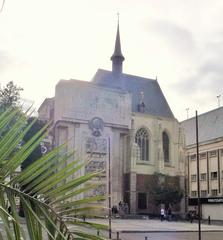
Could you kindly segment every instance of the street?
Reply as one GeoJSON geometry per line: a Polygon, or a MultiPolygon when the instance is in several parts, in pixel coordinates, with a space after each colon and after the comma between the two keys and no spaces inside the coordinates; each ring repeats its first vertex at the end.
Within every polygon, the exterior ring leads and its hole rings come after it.
{"type": "MultiPolygon", "coordinates": [[[[163,233],[130,233],[120,234],[120,239],[123,240],[145,240],[147,236],[147,240],[198,240],[198,233],[194,232],[178,232],[172,233],[174,232],[169,233],[165,232],[166,233],[162,232],[163,233]]],[[[223,238],[223,232],[203,232],[201,235],[202,240],[222,240],[223,238]]]]}
{"type": "MultiPolygon", "coordinates": [[[[112,219],[112,239],[127,240],[198,240],[198,228],[197,223],[181,222],[167,222],[169,221],[162,222],[159,220],[153,220],[149,219],[145,220],[139,219],[112,219]],[[119,238],[116,237],[119,235],[119,238]]],[[[201,234],[202,240],[223,240],[223,225],[212,225],[202,224],[201,227],[202,232],[201,234]]],[[[87,219],[87,221],[93,221],[99,223],[108,224],[108,219],[101,220],[97,219],[91,220],[87,219]]],[[[26,234],[24,235],[28,236],[24,221],[23,219],[22,224],[26,234]]],[[[3,227],[0,221],[0,231],[2,232],[3,227]]],[[[71,226],[69,227],[74,229],[77,227],[71,226]]],[[[96,229],[93,233],[97,234],[96,229]]],[[[88,232],[92,232],[90,228],[88,232]]],[[[107,231],[105,234],[108,237],[107,231]]],[[[25,239],[29,239],[28,237],[25,239]]],[[[6,239],[6,237],[3,238],[6,239]]]]}

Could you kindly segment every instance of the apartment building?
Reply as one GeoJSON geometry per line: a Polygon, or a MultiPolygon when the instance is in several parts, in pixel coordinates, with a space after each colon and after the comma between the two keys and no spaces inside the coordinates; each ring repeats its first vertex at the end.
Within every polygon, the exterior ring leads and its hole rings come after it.
{"type": "Polygon", "coordinates": [[[223,107],[221,107],[208,112],[207,112],[198,116],[198,125],[199,147],[199,157],[198,155],[200,170],[198,175],[197,172],[197,160],[196,137],[196,128],[195,117],[184,121],[181,124],[184,129],[186,150],[185,154],[186,160],[185,172],[186,178],[187,206],[188,210],[197,210],[197,198],[198,194],[197,189],[197,181],[200,181],[201,212],[203,219],[207,219],[210,215],[210,219],[223,220],[223,107]]]}

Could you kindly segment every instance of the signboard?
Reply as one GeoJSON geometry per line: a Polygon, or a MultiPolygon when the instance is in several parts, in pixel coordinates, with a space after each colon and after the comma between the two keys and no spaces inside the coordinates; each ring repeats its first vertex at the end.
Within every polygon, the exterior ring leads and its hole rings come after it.
{"type": "MultiPolygon", "coordinates": [[[[211,198],[200,198],[200,203],[203,204],[223,204],[223,197],[211,197],[213,198],[209,197],[211,198]]],[[[197,205],[198,203],[197,198],[189,198],[189,204],[190,206],[197,205]]]]}

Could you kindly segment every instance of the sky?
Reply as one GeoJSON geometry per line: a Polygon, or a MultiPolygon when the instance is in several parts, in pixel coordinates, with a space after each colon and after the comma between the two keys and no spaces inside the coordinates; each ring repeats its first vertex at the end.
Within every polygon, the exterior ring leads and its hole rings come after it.
{"type": "Polygon", "coordinates": [[[100,0],[5,0],[4,8],[0,14],[0,83],[2,88],[7,82],[12,81],[25,90],[20,94],[22,98],[33,101],[37,110],[45,98],[54,96],[55,86],[60,79],[74,79],[90,81],[98,68],[111,70],[111,63],[110,58],[113,53],[117,26],[117,14],[119,11],[120,32],[122,51],[125,58],[123,65],[123,72],[130,74],[158,80],[161,88],[176,118],[180,121],[187,118],[187,107],[189,116],[193,118],[196,109],[199,114],[217,108],[219,95],[220,104],[223,104],[223,90],[222,86],[223,78],[223,0],[100,0]]]}

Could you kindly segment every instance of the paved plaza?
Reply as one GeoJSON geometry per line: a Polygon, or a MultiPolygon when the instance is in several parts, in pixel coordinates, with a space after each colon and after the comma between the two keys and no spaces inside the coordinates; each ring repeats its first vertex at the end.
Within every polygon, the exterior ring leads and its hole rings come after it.
{"type": "MultiPolygon", "coordinates": [[[[198,240],[198,222],[189,223],[191,222],[184,222],[178,221],[176,222],[172,221],[172,222],[156,220],[146,219],[145,220],[139,219],[112,219],[112,239],[127,240],[146,240],[144,239],[151,240],[198,240]],[[119,238],[117,238],[117,233],[118,231],[119,238]]],[[[223,240],[223,225],[215,225],[201,224],[202,240],[223,240]]],[[[108,219],[104,220],[94,220],[92,221],[99,223],[108,224],[108,219]]],[[[3,227],[0,221],[0,229],[3,227]]],[[[27,236],[27,229],[24,228],[27,236]]],[[[104,233],[106,237],[109,234],[104,233]]]]}
{"type": "MultiPolygon", "coordinates": [[[[112,239],[131,240],[146,240],[144,239],[151,240],[198,240],[198,222],[189,223],[191,222],[184,222],[178,221],[176,222],[172,221],[172,222],[156,220],[147,219],[143,220],[137,219],[138,220],[122,219],[112,219],[112,239]],[[116,235],[118,231],[118,236],[116,235]]],[[[201,224],[202,240],[223,240],[223,225],[215,225],[201,224]]],[[[96,222],[101,223],[107,224],[108,221],[100,220],[96,220],[96,222]]]]}
{"type": "MultiPolygon", "coordinates": [[[[165,240],[197,240],[199,239],[198,234],[197,232],[169,232],[167,233],[162,232],[158,233],[126,233],[120,234],[119,239],[120,240],[165,240]]],[[[201,235],[201,239],[204,240],[222,240],[223,236],[223,233],[221,232],[202,232],[201,235]]],[[[112,238],[116,240],[118,238],[116,237],[112,238]]]]}
{"type": "MultiPolygon", "coordinates": [[[[112,219],[112,230],[116,232],[118,231],[127,233],[130,232],[196,232],[198,229],[198,223],[196,222],[191,223],[186,221],[185,222],[177,221],[164,221],[147,219],[143,220],[137,219],[138,220],[122,219],[112,219]]],[[[218,231],[223,233],[223,225],[215,225],[201,224],[201,230],[204,231],[209,232],[214,231],[218,231]]]]}

